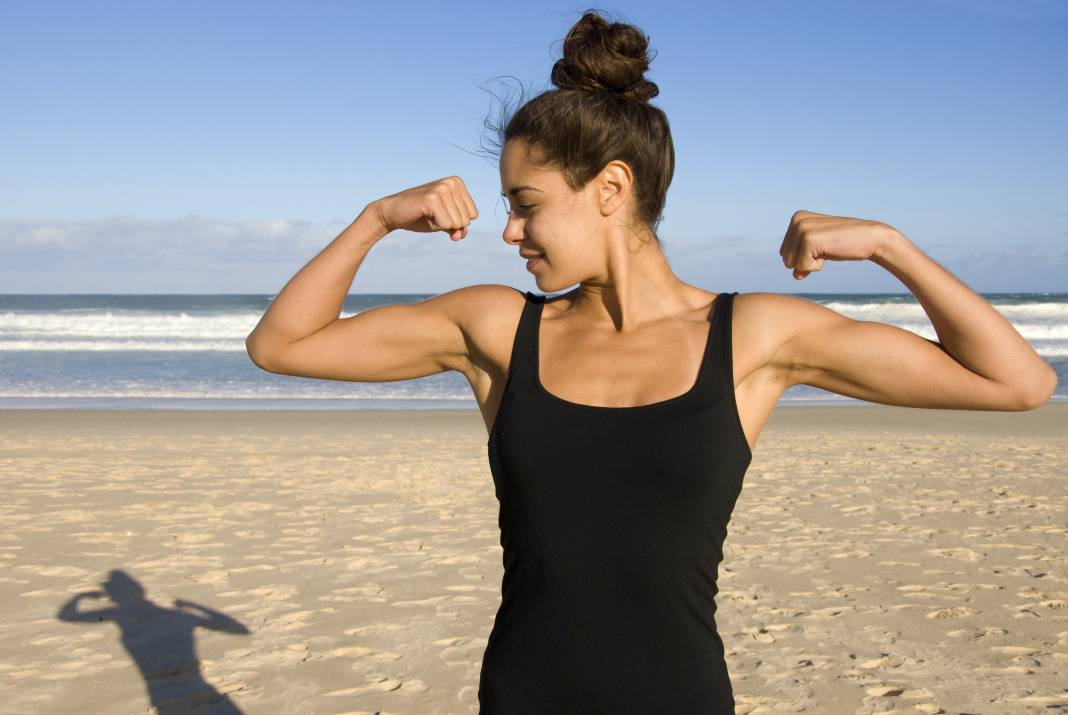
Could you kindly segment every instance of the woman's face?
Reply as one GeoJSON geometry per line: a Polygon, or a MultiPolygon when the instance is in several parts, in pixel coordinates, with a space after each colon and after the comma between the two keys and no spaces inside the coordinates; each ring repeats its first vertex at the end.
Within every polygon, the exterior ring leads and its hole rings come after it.
{"type": "Polygon", "coordinates": [[[608,197],[608,215],[620,201],[611,199],[613,181],[603,180],[604,172],[577,193],[570,188],[559,171],[535,167],[528,159],[526,144],[520,140],[513,140],[506,143],[501,155],[500,168],[502,192],[510,210],[503,237],[506,243],[516,246],[523,256],[538,254],[538,258],[527,266],[540,289],[545,292],[555,292],[602,274],[605,267],[604,243],[610,223],[606,219],[604,197],[608,197]]]}

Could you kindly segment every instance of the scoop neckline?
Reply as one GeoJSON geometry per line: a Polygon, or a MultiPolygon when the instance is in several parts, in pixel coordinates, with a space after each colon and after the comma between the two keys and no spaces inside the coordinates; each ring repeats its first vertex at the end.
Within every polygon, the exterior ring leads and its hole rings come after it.
{"type": "Polygon", "coordinates": [[[712,319],[708,321],[708,330],[701,356],[698,372],[694,383],[683,393],[657,402],[627,406],[612,406],[592,405],[574,402],[558,396],[551,392],[542,384],[540,376],[540,329],[545,300],[540,300],[535,317],[533,334],[533,380],[535,388],[540,394],[555,402],[579,410],[619,412],[632,412],[663,407],[683,401],[693,396],[704,381],[716,330],[721,322],[718,309],[720,297],[724,294],[720,293],[713,300],[709,308],[712,314],[712,319]]]}

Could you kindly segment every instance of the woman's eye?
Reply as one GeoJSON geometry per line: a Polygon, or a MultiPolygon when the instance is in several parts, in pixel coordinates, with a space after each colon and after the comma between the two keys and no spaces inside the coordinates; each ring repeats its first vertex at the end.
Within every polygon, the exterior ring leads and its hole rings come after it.
{"type": "Polygon", "coordinates": [[[522,212],[528,211],[536,205],[530,204],[525,205],[523,204],[512,204],[502,192],[501,196],[504,197],[505,206],[507,213],[511,214],[514,210],[522,212]]]}

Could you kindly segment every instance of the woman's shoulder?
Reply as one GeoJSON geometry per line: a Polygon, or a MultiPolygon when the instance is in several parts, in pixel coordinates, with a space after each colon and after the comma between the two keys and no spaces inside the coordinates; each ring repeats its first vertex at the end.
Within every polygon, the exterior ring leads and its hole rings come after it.
{"type": "Polygon", "coordinates": [[[819,304],[814,301],[797,294],[781,293],[761,291],[748,292],[730,291],[736,293],[734,297],[735,311],[744,311],[755,314],[795,314],[809,310],[814,306],[819,304]]]}
{"type": "Polygon", "coordinates": [[[763,328],[762,332],[789,332],[784,329],[797,327],[798,322],[807,319],[815,311],[826,310],[815,301],[795,294],[760,291],[747,292],[731,291],[737,293],[733,298],[733,312],[734,323],[763,328]],[[776,325],[785,330],[774,329],[776,325]]]}
{"type": "Polygon", "coordinates": [[[455,300],[466,308],[477,311],[497,305],[503,301],[504,303],[517,301],[521,302],[525,300],[525,292],[518,288],[502,284],[485,283],[481,284],[474,284],[454,289],[443,295],[453,296],[455,300]]]}
{"type": "Polygon", "coordinates": [[[492,341],[496,341],[498,332],[510,322],[513,326],[527,300],[526,292],[521,289],[502,284],[473,284],[449,292],[455,307],[453,312],[455,320],[466,333],[476,339],[487,338],[492,341]]]}
{"type": "Polygon", "coordinates": [[[834,309],[833,304],[827,305],[797,294],[758,291],[743,293],[739,292],[735,297],[732,318],[733,331],[739,344],[748,346],[766,358],[776,354],[782,356],[789,352],[782,347],[800,335],[826,336],[828,327],[839,323],[846,318],[834,309]]]}
{"type": "Polygon", "coordinates": [[[453,318],[463,335],[466,348],[468,366],[465,370],[470,381],[475,384],[503,373],[509,363],[513,344],[523,310],[528,301],[526,291],[505,284],[475,284],[452,290],[449,294],[453,300],[453,318]]]}

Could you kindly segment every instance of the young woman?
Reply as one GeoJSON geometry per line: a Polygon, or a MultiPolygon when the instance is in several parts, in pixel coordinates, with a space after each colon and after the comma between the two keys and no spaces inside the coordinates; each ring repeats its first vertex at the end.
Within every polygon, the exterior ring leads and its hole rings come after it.
{"type": "Polygon", "coordinates": [[[246,343],[253,362],[272,373],[367,382],[407,380],[455,369],[468,379],[489,431],[488,454],[498,499],[505,570],[501,602],[484,655],[478,696],[483,713],[734,713],[733,694],[714,617],[716,582],[726,528],[756,441],[782,392],[799,382],[870,402],[925,408],[1024,411],[1042,404],[1055,391],[1056,373],[995,309],[885,222],[797,211],[790,220],[779,255],[798,280],[822,268],[825,260],[871,260],[900,279],[925,309],[941,341],[935,343],[892,325],[852,320],[806,299],[771,293],[713,293],[679,280],[661,252],[656,231],[675,163],[667,116],[649,102],[659,88],[642,76],[648,66],[647,39],[639,29],[587,12],[571,29],[551,76],[557,88],[529,100],[499,130],[501,188],[511,207],[503,239],[518,250],[542,295],[499,285],[470,285],[415,304],[380,306],[343,320],[338,317],[357,270],[373,245],[393,231],[446,232],[458,242],[479,213],[461,178],[451,176],[372,201],[332,243],[297,273],[279,293],[246,343]],[[550,299],[544,294],[578,286],[550,299]]]}

